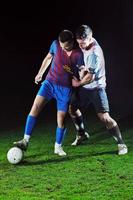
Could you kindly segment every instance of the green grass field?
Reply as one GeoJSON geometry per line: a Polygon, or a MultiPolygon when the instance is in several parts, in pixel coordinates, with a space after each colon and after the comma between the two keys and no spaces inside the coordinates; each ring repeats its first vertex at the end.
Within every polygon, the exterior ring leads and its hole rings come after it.
{"type": "Polygon", "coordinates": [[[89,122],[91,134],[90,140],[77,147],[73,147],[69,144],[75,139],[75,129],[70,121],[67,122],[67,126],[68,130],[64,142],[64,149],[67,153],[67,157],[60,157],[53,154],[56,124],[48,122],[43,124],[42,122],[38,124],[32,136],[28,150],[25,153],[22,163],[15,165],[8,163],[6,156],[7,152],[12,145],[12,142],[22,138],[23,134],[23,128],[18,128],[7,131],[1,131],[0,136],[0,200],[75,200],[133,200],[133,133],[133,128],[126,123],[120,123],[123,136],[129,148],[129,154],[122,156],[117,156],[117,146],[113,138],[110,138],[100,123],[94,119],[89,122]]]}

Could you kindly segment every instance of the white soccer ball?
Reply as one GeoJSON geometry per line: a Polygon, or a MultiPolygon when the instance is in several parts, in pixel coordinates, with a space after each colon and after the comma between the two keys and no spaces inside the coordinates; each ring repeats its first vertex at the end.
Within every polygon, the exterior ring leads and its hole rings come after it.
{"type": "Polygon", "coordinates": [[[9,150],[7,153],[7,158],[9,162],[9,163],[13,164],[17,164],[21,162],[23,158],[23,152],[20,148],[16,147],[13,147],[10,149],[9,150]]]}

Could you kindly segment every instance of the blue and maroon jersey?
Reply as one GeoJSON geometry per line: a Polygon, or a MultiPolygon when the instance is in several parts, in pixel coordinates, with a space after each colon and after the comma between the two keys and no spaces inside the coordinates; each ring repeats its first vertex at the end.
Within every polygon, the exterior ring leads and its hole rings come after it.
{"type": "Polygon", "coordinates": [[[85,64],[84,63],[83,54],[81,50],[77,47],[73,49],[71,54],[69,57],[67,54],[61,47],[58,40],[54,40],[52,44],[49,51],[53,56],[52,62],[48,73],[46,77],[46,80],[50,80],[49,81],[54,83],[55,84],[66,87],[71,87],[72,85],[72,74],[73,72],[73,75],[78,76],[78,67],[85,64]],[[65,71],[64,67],[66,67],[70,69],[71,71],[72,73],[70,73],[65,71]]]}

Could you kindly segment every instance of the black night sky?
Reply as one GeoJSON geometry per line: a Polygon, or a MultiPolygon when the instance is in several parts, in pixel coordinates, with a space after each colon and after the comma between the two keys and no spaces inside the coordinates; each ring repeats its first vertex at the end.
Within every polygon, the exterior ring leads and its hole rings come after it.
{"type": "Polygon", "coordinates": [[[63,1],[57,0],[59,1],[49,1],[46,6],[46,0],[42,4],[32,2],[31,5],[22,4],[10,5],[1,7],[0,22],[0,62],[1,76],[0,80],[1,90],[1,122],[2,128],[10,128],[12,120],[20,119],[23,114],[27,115],[34,99],[34,97],[39,88],[40,87],[34,84],[34,78],[40,67],[42,61],[47,52],[52,41],[58,37],[58,33],[63,29],[69,29],[74,32],[79,25],[84,24],[88,24],[92,29],[95,37],[103,49],[106,63],[107,85],[107,91],[111,107],[111,111],[116,112],[121,117],[127,116],[133,114],[133,35],[133,1],[131,0],[88,1],[80,0],[63,1]]]}

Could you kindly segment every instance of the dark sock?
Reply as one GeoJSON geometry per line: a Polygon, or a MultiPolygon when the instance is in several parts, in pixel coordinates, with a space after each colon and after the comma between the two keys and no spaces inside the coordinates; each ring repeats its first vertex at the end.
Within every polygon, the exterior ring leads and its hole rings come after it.
{"type": "Polygon", "coordinates": [[[108,129],[109,132],[114,138],[117,142],[119,144],[125,144],[122,138],[122,136],[118,125],[116,125],[116,126],[110,129],[108,129]]]}
{"type": "Polygon", "coordinates": [[[81,136],[85,134],[84,126],[82,114],[81,116],[74,118],[72,118],[72,120],[76,128],[78,135],[81,136]]]}

